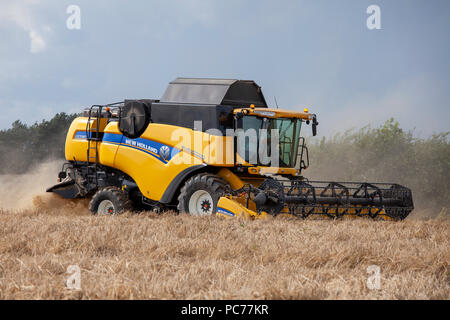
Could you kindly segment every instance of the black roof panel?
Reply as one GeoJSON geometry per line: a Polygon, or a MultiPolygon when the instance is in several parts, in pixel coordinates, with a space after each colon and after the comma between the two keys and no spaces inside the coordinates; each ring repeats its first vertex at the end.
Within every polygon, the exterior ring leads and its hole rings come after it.
{"type": "Polygon", "coordinates": [[[231,105],[235,107],[248,107],[251,103],[258,107],[267,107],[261,88],[254,81],[250,80],[224,79],[194,78],[178,78],[170,83],[160,101],[170,103],[190,103],[199,104],[222,105],[231,105]]]}

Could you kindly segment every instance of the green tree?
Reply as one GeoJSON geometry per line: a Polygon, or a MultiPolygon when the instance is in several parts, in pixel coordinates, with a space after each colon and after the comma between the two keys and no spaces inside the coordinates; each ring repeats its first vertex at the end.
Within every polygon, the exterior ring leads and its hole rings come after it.
{"type": "Polygon", "coordinates": [[[320,141],[310,144],[311,166],[304,173],[308,178],[326,180],[388,182],[399,183],[411,188],[416,206],[441,208],[450,206],[449,196],[450,192],[450,155],[449,132],[437,134],[425,139],[414,138],[413,132],[403,130],[397,121],[391,118],[378,128],[365,127],[357,131],[351,130],[330,138],[323,137],[320,141]]]}
{"type": "Polygon", "coordinates": [[[29,126],[18,120],[12,123],[12,128],[0,131],[0,174],[13,173],[21,173],[26,172],[29,168],[50,158],[64,158],[64,142],[66,137],[66,133],[72,121],[78,115],[74,114],[58,113],[50,121],[44,120],[29,126]]]}

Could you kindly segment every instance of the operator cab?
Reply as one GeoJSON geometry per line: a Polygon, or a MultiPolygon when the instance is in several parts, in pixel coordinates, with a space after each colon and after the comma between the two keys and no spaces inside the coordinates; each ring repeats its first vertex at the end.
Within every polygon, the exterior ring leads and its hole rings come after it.
{"type": "MultiPolygon", "coordinates": [[[[294,173],[288,168],[293,168],[306,169],[309,164],[308,150],[305,144],[305,139],[299,135],[303,123],[310,124],[312,120],[313,135],[316,135],[316,128],[318,124],[315,114],[310,114],[306,107],[303,113],[277,109],[259,108],[252,106],[250,108],[236,109],[234,113],[235,123],[235,128],[239,135],[239,129],[246,133],[244,147],[237,147],[238,160],[242,161],[244,166],[250,166],[254,165],[264,167],[273,167],[282,168],[277,173],[281,174],[285,173],[290,174],[294,173]],[[252,140],[251,131],[256,132],[257,138],[252,140]],[[267,156],[270,156],[271,162],[267,163],[267,156]],[[273,150],[279,156],[274,158],[273,150]]],[[[294,170],[295,174],[299,174],[299,171],[294,170]]]]}

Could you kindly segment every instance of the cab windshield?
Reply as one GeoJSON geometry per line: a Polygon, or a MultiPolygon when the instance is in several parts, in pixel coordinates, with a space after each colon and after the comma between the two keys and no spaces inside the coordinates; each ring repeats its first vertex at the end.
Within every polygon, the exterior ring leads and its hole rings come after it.
{"type": "MultiPolygon", "coordinates": [[[[272,137],[272,130],[276,130],[278,133],[278,157],[279,167],[295,167],[295,162],[297,158],[298,147],[301,124],[301,119],[277,118],[275,119],[252,116],[245,116],[238,120],[238,128],[242,129],[245,132],[250,129],[254,129],[257,133],[256,150],[260,150],[260,148],[267,148],[267,155],[271,157],[272,142],[277,143],[272,139],[276,139],[277,137],[272,137]],[[267,129],[267,140],[262,141],[260,129],[267,129]]],[[[250,152],[255,146],[250,145],[255,142],[245,138],[245,154],[241,154],[243,150],[238,148],[238,154],[247,162],[252,162],[250,152]]],[[[257,164],[263,166],[268,165],[265,163],[261,163],[260,155],[257,151],[257,164]]]]}

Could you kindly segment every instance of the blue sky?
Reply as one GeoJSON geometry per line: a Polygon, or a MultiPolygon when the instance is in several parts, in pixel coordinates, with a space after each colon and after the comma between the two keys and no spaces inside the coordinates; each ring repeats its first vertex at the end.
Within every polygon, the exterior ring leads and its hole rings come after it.
{"type": "Polygon", "coordinates": [[[327,135],[369,124],[376,126],[391,117],[397,119],[403,128],[414,129],[417,136],[425,137],[435,132],[450,131],[450,1],[397,0],[393,1],[372,0],[238,1],[167,0],[163,1],[78,0],[0,0],[0,129],[8,128],[16,118],[28,123],[50,118],[57,112],[78,112],[85,106],[119,101],[128,98],[160,98],[169,82],[178,76],[253,79],[261,86],[269,104],[274,105],[274,95],[282,109],[302,110],[305,105],[319,116],[319,133],[327,135]],[[70,30],[66,28],[67,8],[72,3],[81,8],[81,30],[70,30]],[[366,8],[374,3],[381,8],[381,30],[368,30],[366,8]]]}

